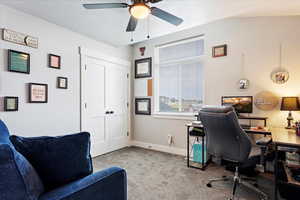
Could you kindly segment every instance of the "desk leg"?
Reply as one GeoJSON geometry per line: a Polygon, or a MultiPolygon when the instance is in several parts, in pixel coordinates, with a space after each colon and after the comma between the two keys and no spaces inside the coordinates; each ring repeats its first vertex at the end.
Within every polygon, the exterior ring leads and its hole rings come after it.
{"type": "Polygon", "coordinates": [[[264,123],[264,127],[268,126],[267,125],[267,120],[265,118],[264,123]]]}
{"type": "Polygon", "coordinates": [[[204,150],[205,152],[204,143],[204,135],[202,138],[202,170],[206,169],[205,168],[204,157],[204,150]]]}
{"type": "Polygon", "coordinates": [[[187,126],[187,167],[190,167],[189,161],[190,162],[189,147],[190,143],[189,145],[190,140],[189,135],[189,128],[191,127],[187,126]]]}
{"type": "Polygon", "coordinates": [[[278,182],[277,178],[278,174],[278,148],[276,144],[275,145],[275,158],[274,162],[275,160],[274,166],[275,164],[274,169],[275,169],[274,176],[274,183],[275,181],[274,190],[274,200],[277,200],[278,198],[277,185],[278,185],[277,181],[278,182]]]}

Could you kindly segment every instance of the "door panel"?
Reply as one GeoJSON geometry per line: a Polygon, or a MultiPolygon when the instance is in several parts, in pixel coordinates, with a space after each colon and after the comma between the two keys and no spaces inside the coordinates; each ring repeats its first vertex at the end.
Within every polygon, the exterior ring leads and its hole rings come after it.
{"type": "Polygon", "coordinates": [[[128,112],[127,101],[128,103],[128,77],[127,79],[128,70],[122,67],[112,64],[107,68],[106,91],[106,103],[107,109],[114,112],[112,115],[111,113],[107,122],[107,126],[109,134],[109,144],[111,149],[117,149],[126,146],[128,142],[128,138],[127,134],[128,130],[127,128],[128,112]]]}
{"type": "Polygon", "coordinates": [[[93,60],[89,60],[86,66],[85,81],[85,91],[86,99],[85,97],[86,106],[85,111],[86,121],[84,130],[87,131],[91,134],[91,147],[92,145],[91,152],[94,157],[95,156],[106,152],[107,146],[107,139],[105,129],[105,71],[105,67],[104,63],[100,63],[93,60]]]}

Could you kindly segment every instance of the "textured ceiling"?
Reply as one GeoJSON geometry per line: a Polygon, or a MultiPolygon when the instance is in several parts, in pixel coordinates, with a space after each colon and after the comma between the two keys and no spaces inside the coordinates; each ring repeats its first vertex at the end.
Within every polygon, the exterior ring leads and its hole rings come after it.
{"type": "MultiPolygon", "coordinates": [[[[83,3],[87,3],[122,2],[130,2],[125,0],[42,0],[0,0],[0,3],[44,19],[48,21],[67,28],[100,41],[103,41],[118,46],[131,44],[131,34],[125,32],[129,18],[128,10],[124,8],[118,9],[96,10],[85,10],[82,6],[83,3]]],[[[168,34],[210,22],[215,20],[233,16],[269,16],[292,15],[300,15],[300,0],[165,0],[154,5],[184,19],[184,23],[177,27],[169,24],[153,16],[149,18],[150,28],[150,34],[152,38],[168,34]]],[[[133,35],[135,42],[146,40],[147,32],[147,20],[140,20],[137,28],[133,35]]]]}

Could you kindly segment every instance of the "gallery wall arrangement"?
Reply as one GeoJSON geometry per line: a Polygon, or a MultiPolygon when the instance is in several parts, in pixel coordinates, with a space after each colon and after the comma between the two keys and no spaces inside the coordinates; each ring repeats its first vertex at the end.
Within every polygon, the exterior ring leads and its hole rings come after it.
{"type": "MultiPolygon", "coordinates": [[[[135,61],[135,114],[140,115],[151,115],[151,103],[152,89],[153,91],[152,84],[152,59],[153,58],[149,57],[148,58],[144,58],[136,60],[135,61]]],[[[144,56],[145,47],[144,47],[140,49],[141,55],[142,56],[144,56]]]]}
{"type": "MultiPolygon", "coordinates": [[[[25,74],[30,75],[31,61],[31,57],[29,53],[25,52],[18,51],[11,49],[7,49],[7,71],[10,72],[22,73],[25,74]]],[[[6,29],[2,29],[2,39],[5,41],[38,49],[38,38],[21,33],[12,30],[6,29]]],[[[28,83],[28,103],[48,103],[48,83],[28,83]]],[[[19,97],[15,96],[4,96],[4,111],[19,111],[19,97]]],[[[48,67],[55,69],[61,69],[61,56],[50,53],[48,55],[48,67]]],[[[68,78],[60,76],[56,78],[56,88],[61,89],[68,89],[68,78]]]]}

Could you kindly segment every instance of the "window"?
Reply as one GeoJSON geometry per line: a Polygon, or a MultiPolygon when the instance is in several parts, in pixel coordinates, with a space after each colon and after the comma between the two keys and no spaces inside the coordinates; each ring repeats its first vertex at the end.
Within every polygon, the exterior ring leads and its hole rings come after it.
{"type": "Polygon", "coordinates": [[[194,39],[183,41],[162,46],[156,48],[156,78],[155,109],[156,113],[181,115],[186,114],[191,114],[199,110],[203,102],[203,69],[204,41],[202,37],[194,39]]]}

